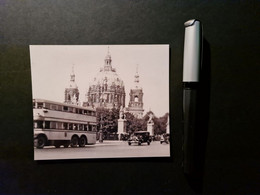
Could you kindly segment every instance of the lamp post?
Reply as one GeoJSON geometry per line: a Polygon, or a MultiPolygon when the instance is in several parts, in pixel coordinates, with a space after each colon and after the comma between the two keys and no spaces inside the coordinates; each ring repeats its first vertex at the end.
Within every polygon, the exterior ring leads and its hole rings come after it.
{"type": "Polygon", "coordinates": [[[102,143],[103,143],[103,113],[101,113],[100,127],[99,136],[99,142],[102,143]]]}
{"type": "MultiPolygon", "coordinates": [[[[103,143],[103,122],[104,124],[103,117],[103,113],[101,113],[100,120],[100,125],[99,138],[99,142],[102,143],[103,143]]],[[[100,97],[100,107],[102,108],[102,112],[104,107],[103,106],[104,94],[103,91],[100,97]]]]}

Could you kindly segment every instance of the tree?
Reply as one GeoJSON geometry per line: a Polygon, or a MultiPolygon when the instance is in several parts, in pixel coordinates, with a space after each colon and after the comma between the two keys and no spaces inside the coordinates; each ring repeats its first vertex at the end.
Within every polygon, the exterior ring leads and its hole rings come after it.
{"type": "Polygon", "coordinates": [[[119,110],[115,108],[109,109],[101,107],[96,109],[97,115],[97,117],[98,129],[102,130],[105,133],[116,133],[117,131],[118,124],[117,121],[119,117],[119,110]]]}
{"type": "Polygon", "coordinates": [[[154,134],[162,134],[166,132],[167,124],[168,117],[169,113],[165,113],[162,117],[156,117],[152,111],[148,111],[150,112],[147,112],[145,116],[143,118],[143,126],[147,126],[147,122],[149,119],[149,115],[152,114],[153,114],[154,130],[154,134]]]}
{"type": "MultiPolygon", "coordinates": [[[[147,130],[147,122],[149,119],[149,115],[153,113],[154,130],[154,134],[162,134],[166,132],[167,124],[168,117],[169,113],[165,113],[162,117],[156,117],[152,111],[150,111],[145,114],[143,118],[141,119],[136,118],[133,114],[129,113],[130,112],[125,113],[126,125],[126,132],[130,134],[136,131],[143,131],[147,130]]],[[[98,129],[102,130],[105,134],[109,133],[112,134],[117,132],[118,130],[119,109],[114,108],[110,109],[100,107],[96,109],[97,115],[97,117],[98,129]]]]}
{"type": "Polygon", "coordinates": [[[125,116],[126,122],[126,129],[127,133],[131,134],[132,133],[136,131],[144,130],[143,127],[143,120],[141,119],[136,118],[134,115],[128,112],[125,114],[126,118],[125,116]]]}

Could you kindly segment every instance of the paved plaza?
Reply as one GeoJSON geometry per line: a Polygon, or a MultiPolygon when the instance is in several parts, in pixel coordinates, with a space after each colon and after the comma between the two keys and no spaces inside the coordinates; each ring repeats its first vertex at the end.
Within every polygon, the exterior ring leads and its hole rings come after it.
{"type": "Polygon", "coordinates": [[[95,145],[88,145],[83,148],[66,148],[60,147],[62,148],[56,148],[52,146],[48,146],[41,149],[34,149],[34,160],[44,160],[67,159],[84,159],[105,158],[117,158],[140,157],[170,157],[170,145],[164,143],[162,144],[158,141],[151,142],[148,146],[147,143],[144,143],[140,146],[134,144],[129,147],[128,142],[122,141],[108,141],[106,140],[102,143],[97,142],[95,145]]]}

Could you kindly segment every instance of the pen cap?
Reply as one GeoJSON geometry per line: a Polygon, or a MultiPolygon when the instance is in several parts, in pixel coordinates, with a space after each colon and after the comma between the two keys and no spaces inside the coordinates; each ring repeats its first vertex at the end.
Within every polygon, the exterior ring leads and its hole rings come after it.
{"type": "Polygon", "coordinates": [[[188,21],[184,23],[185,29],[184,51],[183,68],[183,82],[198,82],[199,80],[199,76],[201,61],[201,45],[202,47],[201,38],[201,26],[200,21],[194,19],[188,21]]]}

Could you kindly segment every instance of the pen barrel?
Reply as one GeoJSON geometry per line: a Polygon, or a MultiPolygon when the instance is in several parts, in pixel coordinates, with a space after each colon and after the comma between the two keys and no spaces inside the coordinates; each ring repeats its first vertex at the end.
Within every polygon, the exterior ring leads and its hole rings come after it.
{"type": "Polygon", "coordinates": [[[183,164],[184,172],[188,174],[192,173],[194,172],[195,154],[195,135],[197,127],[197,111],[198,87],[198,83],[184,83],[183,96],[183,123],[184,127],[183,154],[183,164]]]}

